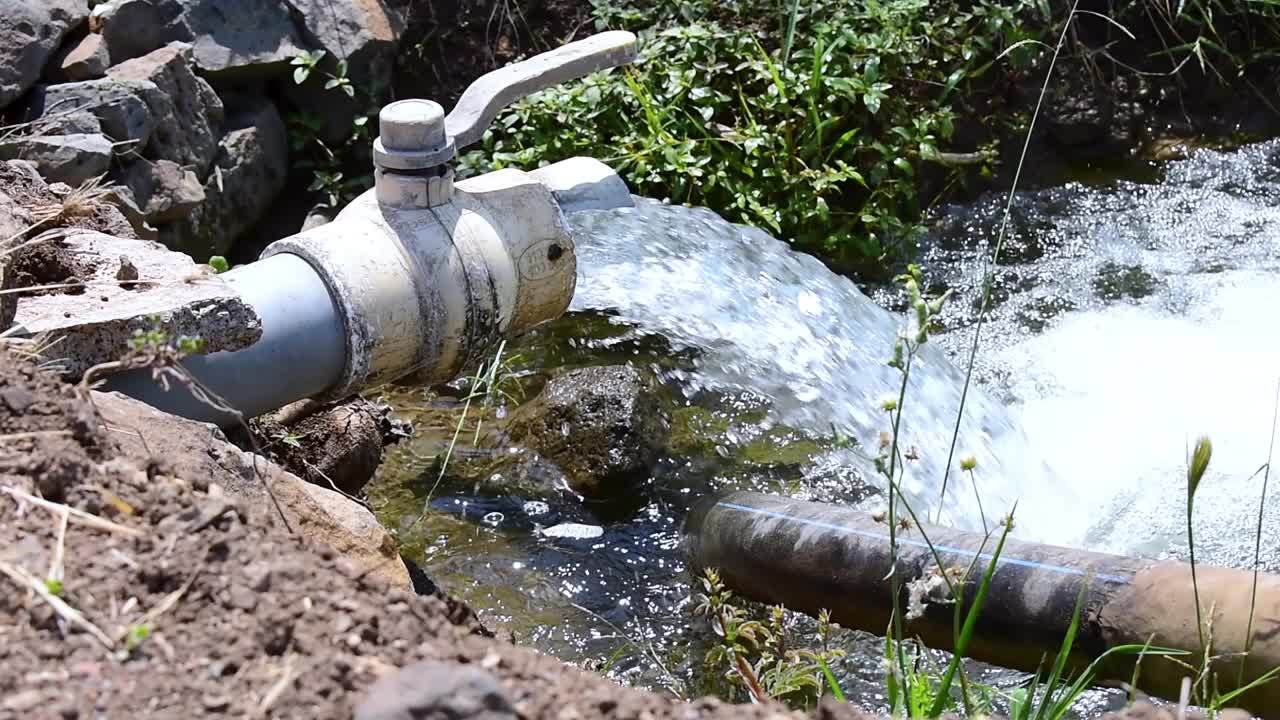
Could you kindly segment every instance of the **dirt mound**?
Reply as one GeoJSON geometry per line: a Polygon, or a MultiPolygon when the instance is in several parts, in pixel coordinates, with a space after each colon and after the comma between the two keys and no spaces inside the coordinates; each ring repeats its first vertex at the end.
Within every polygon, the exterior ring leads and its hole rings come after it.
{"type": "MultiPolygon", "coordinates": [[[[521,718],[777,717],[790,715],[779,706],[734,707],[710,699],[684,705],[665,697],[628,688],[486,636],[463,607],[437,597],[412,595],[389,588],[328,548],[313,546],[287,532],[265,503],[244,504],[201,477],[171,477],[148,458],[124,458],[85,400],[36,368],[34,360],[0,350],[0,586],[0,718],[350,717],[379,677],[423,659],[443,661],[446,668],[467,664],[492,674],[521,718]]],[[[417,685],[429,686],[443,679],[424,676],[417,685]]]]}

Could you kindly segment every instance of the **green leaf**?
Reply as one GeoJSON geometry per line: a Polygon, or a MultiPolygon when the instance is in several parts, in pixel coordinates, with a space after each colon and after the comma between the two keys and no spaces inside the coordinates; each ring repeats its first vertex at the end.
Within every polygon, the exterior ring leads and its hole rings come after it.
{"type": "Polygon", "coordinates": [[[208,265],[213,268],[216,273],[226,273],[229,268],[228,262],[224,256],[216,255],[209,258],[208,265]]]}
{"type": "Polygon", "coordinates": [[[880,96],[872,92],[863,95],[862,99],[869,112],[874,115],[877,114],[881,106],[881,100],[880,96]]]}
{"type": "Polygon", "coordinates": [[[914,177],[914,170],[910,162],[903,158],[899,157],[894,160],[893,163],[899,170],[909,177],[914,177]]]}
{"type": "Polygon", "coordinates": [[[304,66],[296,67],[293,73],[293,79],[296,84],[301,85],[309,78],[309,68],[304,66]]]}

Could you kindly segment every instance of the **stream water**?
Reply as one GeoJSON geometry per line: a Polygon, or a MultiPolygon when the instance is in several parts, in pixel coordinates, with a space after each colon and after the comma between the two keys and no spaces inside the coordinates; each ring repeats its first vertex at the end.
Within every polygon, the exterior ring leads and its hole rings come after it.
{"type": "MultiPolygon", "coordinates": [[[[979,460],[972,482],[954,470],[945,499],[939,493],[963,383],[983,269],[996,236],[1004,200],[998,196],[941,211],[922,252],[933,288],[955,291],[944,317],[947,329],[925,347],[914,367],[904,406],[903,445],[915,449],[905,483],[916,506],[955,526],[980,527],[975,483],[988,517],[999,516],[1018,501],[1018,535],[1073,546],[1151,556],[1185,552],[1185,449],[1199,433],[1211,436],[1216,454],[1197,500],[1197,553],[1210,563],[1249,565],[1262,479],[1253,472],[1268,459],[1280,366],[1280,341],[1271,319],[1280,297],[1280,144],[1268,142],[1229,152],[1201,151],[1128,180],[1114,178],[1019,194],[993,286],[994,300],[959,429],[957,451],[979,460]]],[[[731,225],[712,213],[640,200],[634,209],[574,215],[581,278],[571,313],[510,347],[513,383],[529,397],[554,369],[631,362],[652,369],[674,395],[673,437],[642,502],[599,509],[439,471],[438,456],[453,434],[457,402],[416,389],[396,389],[389,398],[420,427],[413,440],[396,448],[370,489],[374,508],[429,575],[472,603],[491,626],[543,651],[642,685],[697,691],[703,634],[687,615],[688,594],[678,536],[682,515],[695,498],[718,487],[748,488],[870,507],[881,504],[880,485],[867,456],[889,424],[880,402],[897,394],[900,376],[885,364],[903,319],[896,290],[881,287],[869,298],[850,282],[760,231],[731,225]],[[569,522],[590,531],[546,532],[569,522]],[[833,441],[837,434],[857,440],[853,448],[833,441]],[[415,523],[428,499],[433,510],[415,523]]],[[[852,652],[838,672],[855,696],[874,705],[881,678],[877,641],[850,634],[852,652]]],[[[502,452],[501,439],[460,445],[458,458],[502,452]]],[[[1265,542],[1263,565],[1280,570],[1280,548],[1265,542]]],[[[1280,508],[1268,500],[1264,515],[1272,527],[1280,508]]],[[[490,411],[486,428],[500,426],[500,411],[490,411]]]]}

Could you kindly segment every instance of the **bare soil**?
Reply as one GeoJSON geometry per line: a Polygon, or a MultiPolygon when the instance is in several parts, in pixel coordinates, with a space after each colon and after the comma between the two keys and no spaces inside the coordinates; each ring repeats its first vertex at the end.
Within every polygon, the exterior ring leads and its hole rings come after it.
{"type": "MultiPolygon", "coordinates": [[[[412,595],[386,587],[326,547],[310,545],[289,533],[265,504],[247,505],[200,478],[167,475],[161,458],[123,457],[87,402],[72,389],[36,368],[35,360],[0,350],[0,587],[0,718],[350,717],[370,686],[385,673],[423,658],[478,665],[497,677],[521,718],[733,718],[798,717],[775,705],[735,707],[711,699],[684,704],[663,696],[627,688],[488,636],[465,606],[438,596],[412,595]]],[[[820,711],[821,717],[860,717],[854,709],[841,706],[820,711]]]]}

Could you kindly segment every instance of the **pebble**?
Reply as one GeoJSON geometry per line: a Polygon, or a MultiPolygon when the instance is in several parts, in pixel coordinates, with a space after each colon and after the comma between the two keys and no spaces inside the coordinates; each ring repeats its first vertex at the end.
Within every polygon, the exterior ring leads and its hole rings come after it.
{"type": "Polygon", "coordinates": [[[503,686],[492,674],[475,666],[451,664],[432,660],[423,660],[384,676],[372,686],[355,711],[354,720],[413,720],[419,718],[450,718],[456,720],[515,720],[517,715],[503,686]]]}
{"type": "Polygon", "coordinates": [[[578,539],[592,539],[601,537],[604,532],[601,526],[573,523],[564,523],[547,528],[539,529],[539,534],[548,537],[578,539]]]}

